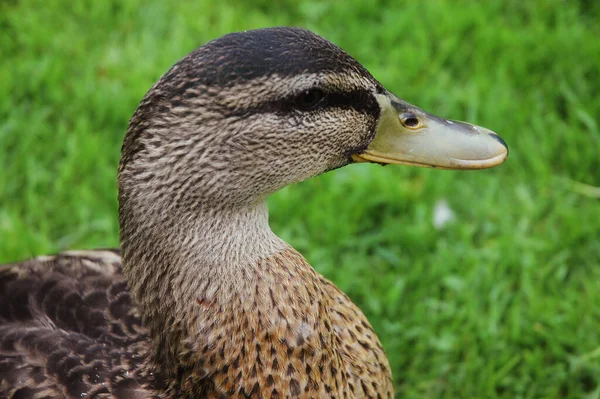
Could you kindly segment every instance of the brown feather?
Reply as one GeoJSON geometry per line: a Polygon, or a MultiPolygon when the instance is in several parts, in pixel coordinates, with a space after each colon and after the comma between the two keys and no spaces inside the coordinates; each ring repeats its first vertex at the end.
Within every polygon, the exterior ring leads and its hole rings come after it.
{"type": "Polygon", "coordinates": [[[84,251],[62,254],[5,266],[0,273],[0,391],[11,397],[76,397],[109,394],[119,398],[181,397],[192,391],[202,398],[239,398],[314,397],[362,397],[366,398],[393,397],[390,369],[382,347],[366,318],[345,294],[313,269],[296,251],[289,249],[272,258],[263,260],[252,277],[256,288],[252,296],[237,299],[237,307],[226,310],[204,299],[197,304],[204,317],[213,321],[202,330],[200,341],[186,343],[190,352],[182,354],[194,367],[180,367],[178,383],[170,382],[167,396],[160,393],[164,382],[158,378],[147,358],[151,342],[128,292],[121,272],[120,257],[113,251],[84,251]]]}

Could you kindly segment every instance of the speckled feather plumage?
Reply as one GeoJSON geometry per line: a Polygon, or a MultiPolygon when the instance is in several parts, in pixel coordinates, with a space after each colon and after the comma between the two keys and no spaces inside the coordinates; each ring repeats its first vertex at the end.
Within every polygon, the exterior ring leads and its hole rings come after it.
{"type": "Polygon", "coordinates": [[[300,255],[290,249],[276,257],[262,261],[254,273],[255,291],[251,297],[237,298],[233,308],[225,311],[220,305],[199,297],[195,304],[213,323],[203,328],[204,341],[184,342],[189,352],[180,354],[197,365],[192,369],[180,369],[182,386],[173,385],[164,391],[166,382],[148,359],[151,342],[127,289],[117,251],[80,251],[45,257],[3,267],[0,274],[0,393],[12,398],[104,397],[133,398],[190,396],[185,391],[194,391],[199,398],[230,398],[343,397],[392,397],[391,381],[385,378],[390,372],[385,354],[370,325],[360,310],[337,287],[313,270],[300,255]],[[287,290],[277,290],[282,284],[287,290]]]}
{"type": "Polygon", "coordinates": [[[210,299],[198,298],[196,303],[202,311],[195,323],[202,326],[202,334],[195,335],[195,339],[186,343],[194,369],[188,370],[187,383],[194,386],[186,390],[203,393],[200,397],[217,398],[224,394],[228,397],[258,397],[265,398],[310,397],[320,398],[391,397],[391,383],[386,377],[391,373],[383,350],[365,317],[346,295],[312,268],[297,252],[290,248],[271,258],[261,260],[251,275],[253,290],[233,299],[228,310],[210,299]],[[202,379],[205,375],[210,377],[210,386],[202,379]],[[201,320],[211,320],[207,324],[201,320]]]}
{"type": "Polygon", "coordinates": [[[358,62],[334,45],[308,31],[294,28],[275,28],[227,35],[204,46],[179,61],[151,88],[132,117],[123,145],[118,180],[122,259],[111,251],[89,251],[46,257],[4,267],[0,273],[0,397],[95,397],[228,398],[392,398],[391,371],[380,343],[362,312],[336,287],[321,276],[293,249],[269,230],[266,197],[281,188],[350,163],[350,155],[366,147],[375,134],[380,109],[374,95],[384,89],[358,62]],[[316,86],[325,94],[317,107],[307,110],[296,107],[295,98],[316,86]]]}
{"type": "Polygon", "coordinates": [[[91,397],[112,394],[118,397],[149,397],[141,385],[149,380],[140,366],[148,350],[146,330],[142,327],[140,318],[133,304],[121,272],[119,251],[81,251],[54,256],[48,256],[0,268],[0,397],[21,398],[53,398],[86,396],[91,397]]]}

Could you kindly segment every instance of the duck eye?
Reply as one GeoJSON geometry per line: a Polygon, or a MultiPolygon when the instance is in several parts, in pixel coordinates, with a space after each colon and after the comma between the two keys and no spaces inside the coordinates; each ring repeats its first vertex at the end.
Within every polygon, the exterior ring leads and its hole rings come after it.
{"type": "Polygon", "coordinates": [[[408,128],[415,129],[420,127],[421,123],[418,117],[415,115],[411,113],[407,113],[400,116],[400,120],[402,124],[403,125],[408,128]]]}
{"type": "Polygon", "coordinates": [[[324,95],[323,91],[318,88],[313,88],[304,91],[297,96],[295,100],[295,103],[298,108],[302,110],[309,110],[313,108],[323,99],[324,95]]]}

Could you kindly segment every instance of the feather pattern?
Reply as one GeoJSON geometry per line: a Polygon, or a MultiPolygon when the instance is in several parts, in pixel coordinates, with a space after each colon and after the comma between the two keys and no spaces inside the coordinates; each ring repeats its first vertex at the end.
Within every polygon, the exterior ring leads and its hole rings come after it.
{"type": "Polygon", "coordinates": [[[15,398],[49,398],[89,396],[112,393],[118,397],[152,397],[151,393],[141,386],[149,379],[139,367],[148,349],[148,337],[135,308],[122,275],[119,252],[107,250],[69,252],[54,256],[47,256],[20,263],[2,266],[0,270],[0,393],[15,398]]]}
{"type": "Polygon", "coordinates": [[[238,301],[240,307],[226,313],[214,303],[198,297],[196,305],[216,323],[204,330],[201,341],[187,343],[190,351],[182,357],[199,356],[193,369],[179,368],[179,380],[165,383],[148,360],[151,341],[133,304],[121,270],[119,250],[105,250],[68,252],[4,266],[0,270],[0,394],[10,398],[57,398],[92,397],[151,398],[155,397],[250,398],[315,397],[375,398],[393,397],[389,366],[382,347],[365,317],[346,295],[325,278],[314,271],[298,253],[291,249],[261,263],[256,270],[258,283],[253,295],[238,301]],[[338,356],[327,356],[333,348],[337,348],[338,356]]]}

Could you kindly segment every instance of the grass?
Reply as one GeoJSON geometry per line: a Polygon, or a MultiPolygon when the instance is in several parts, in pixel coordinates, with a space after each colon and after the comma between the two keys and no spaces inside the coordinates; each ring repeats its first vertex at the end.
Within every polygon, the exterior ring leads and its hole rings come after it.
{"type": "Polygon", "coordinates": [[[231,31],[274,25],[298,25],[310,28],[342,46],[366,66],[390,91],[438,115],[479,123],[500,133],[510,145],[511,154],[505,166],[483,172],[456,172],[357,164],[281,191],[270,199],[272,228],[305,255],[312,264],[349,294],[367,314],[389,354],[398,396],[412,398],[600,398],[600,201],[597,188],[600,184],[600,4],[592,1],[410,1],[394,2],[349,0],[337,3],[260,0],[255,2],[202,0],[171,2],[130,0],[98,2],[54,0],[12,0],[0,4],[0,261],[6,262],[66,249],[118,246],[118,231],[115,174],[122,139],[128,120],[145,91],[175,61],[205,41],[231,31]],[[456,217],[439,230],[432,223],[435,205],[445,199],[456,217]]]}

